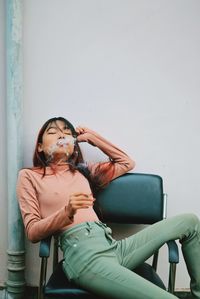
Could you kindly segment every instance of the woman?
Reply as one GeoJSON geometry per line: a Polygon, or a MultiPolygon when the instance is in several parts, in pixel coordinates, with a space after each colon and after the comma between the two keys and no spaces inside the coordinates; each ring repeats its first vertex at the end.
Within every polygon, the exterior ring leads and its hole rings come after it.
{"type": "Polygon", "coordinates": [[[30,169],[22,169],[19,173],[17,188],[18,199],[28,239],[35,243],[51,234],[58,234],[60,239],[61,247],[64,257],[63,269],[67,277],[82,287],[105,298],[128,299],[141,299],[145,298],[162,299],[177,298],[142,278],[130,270],[151,256],[153,252],[164,244],[167,240],[179,239],[182,244],[182,250],[191,279],[191,290],[194,298],[200,298],[200,223],[197,217],[191,214],[180,215],[157,223],[128,238],[118,241],[114,240],[111,235],[111,230],[104,224],[100,222],[93,208],[95,199],[94,195],[107,185],[110,181],[134,168],[134,162],[122,151],[95,132],[87,128],[81,126],[74,129],[71,123],[61,117],[49,119],[40,130],[36,144],[33,160],[34,167],[30,169]],[[79,146],[79,142],[86,142],[97,147],[109,157],[109,162],[85,164],[79,146]]]}

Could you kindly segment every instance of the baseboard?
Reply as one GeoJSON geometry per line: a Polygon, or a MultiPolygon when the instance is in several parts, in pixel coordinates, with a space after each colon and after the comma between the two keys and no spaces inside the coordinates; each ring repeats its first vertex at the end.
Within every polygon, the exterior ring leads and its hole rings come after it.
{"type": "MultiPolygon", "coordinates": [[[[26,286],[25,295],[24,293],[23,299],[37,299],[37,293],[38,289],[39,288],[35,287],[26,286]]],[[[5,293],[6,288],[2,286],[0,286],[0,299],[4,299],[7,298],[6,291],[5,293]]]]}
{"type": "Polygon", "coordinates": [[[194,297],[191,297],[189,289],[188,291],[179,291],[175,292],[175,294],[174,295],[181,299],[191,299],[194,297]]]}
{"type": "Polygon", "coordinates": [[[37,295],[38,289],[37,287],[26,286],[25,297],[25,298],[30,299],[37,299],[37,295]]]}
{"type": "MultiPolygon", "coordinates": [[[[27,299],[37,299],[37,293],[38,289],[37,287],[27,286],[26,289],[24,298],[27,299]]],[[[185,298],[189,299],[189,297],[188,297],[190,293],[189,290],[183,290],[185,291],[177,290],[175,293],[176,296],[181,299],[187,299],[185,298]]],[[[3,296],[3,287],[0,287],[0,298],[4,299],[3,296]]]]}

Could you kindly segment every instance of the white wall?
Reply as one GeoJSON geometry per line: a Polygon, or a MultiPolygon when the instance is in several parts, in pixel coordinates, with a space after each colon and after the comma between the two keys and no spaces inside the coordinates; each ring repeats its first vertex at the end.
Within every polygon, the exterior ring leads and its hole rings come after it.
{"type": "MultiPolygon", "coordinates": [[[[126,0],[120,1],[113,0],[99,1],[95,0],[77,1],[42,1],[30,0],[25,2],[24,45],[25,101],[25,131],[24,142],[25,154],[24,165],[30,165],[31,158],[36,132],[45,120],[53,116],[64,115],[76,125],[84,124],[96,130],[128,152],[137,162],[136,172],[157,173],[164,177],[165,189],[169,196],[168,216],[183,212],[194,212],[200,215],[199,208],[200,187],[199,180],[200,156],[199,123],[200,67],[199,53],[200,49],[200,20],[199,16],[200,2],[196,0],[151,0],[126,0]]],[[[182,261],[178,269],[177,288],[189,287],[189,280],[182,261]]],[[[36,278],[33,274],[35,270],[31,258],[32,270],[27,272],[27,278],[30,283],[36,283],[36,278]]],[[[28,250],[28,261],[33,252],[37,255],[35,245],[28,250]]],[[[165,259],[164,256],[161,271],[165,277],[165,259]]],[[[90,157],[94,158],[95,153],[88,148],[90,157]]]]}
{"type": "Polygon", "coordinates": [[[6,158],[5,131],[6,127],[5,122],[6,121],[5,114],[5,46],[5,26],[4,5],[4,1],[2,0],[0,2],[0,133],[0,191],[0,207],[1,205],[0,212],[0,286],[4,285],[6,278],[7,256],[6,252],[7,248],[7,208],[6,185],[6,158]]]}
{"type": "MultiPolygon", "coordinates": [[[[42,0],[25,0],[24,5],[24,112],[24,166],[30,166],[36,132],[49,117],[62,115],[72,121],[75,125],[84,124],[97,131],[128,152],[138,162],[135,171],[161,174],[165,183],[165,191],[169,194],[168,215],[171,216],[181,212],[194,212],[200,216],[199,207],[200,188],[199,179],[200,157],[199,123],[200,67],[199,53],[200,49],[200,20],[199,16],[200,2],[196,0],[86,0],[42,0]]],[[[27,244],[27,283],[34,285],[38,284],[38,245],[27,244]]],[[[177,274],[177,288],[185,288],[189,286],[189,279],[183,262],[181,261],[177,274]]],[[[87,159],[95,159],[96,152],[100,158],[100,153],[88,146],[84,146],[84,150],[87,159]]],[[[166,278],[166,256],[162,255],[160,273],[166,278]]]]}

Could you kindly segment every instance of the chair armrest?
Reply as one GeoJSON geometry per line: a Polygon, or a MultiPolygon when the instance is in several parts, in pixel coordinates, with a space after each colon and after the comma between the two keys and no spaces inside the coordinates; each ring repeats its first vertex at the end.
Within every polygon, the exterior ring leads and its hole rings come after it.
{"type": "Polygon", "coordinates": [[[39,250],[39,256],[42,257],[49,257],[50,255],[50,250],[51,240],[52,236],[50,236],[46,238],[42,240],[41,239],[39,250]]]}
{"type": "Polygon", "coordinates": [[[177,263],[175,264],[179,263],[179,252],[178,247],[175,241],[173,240],[171,240],[167,242],[169,254],[168,259],[169,257],[169,263],[177,263]]]}

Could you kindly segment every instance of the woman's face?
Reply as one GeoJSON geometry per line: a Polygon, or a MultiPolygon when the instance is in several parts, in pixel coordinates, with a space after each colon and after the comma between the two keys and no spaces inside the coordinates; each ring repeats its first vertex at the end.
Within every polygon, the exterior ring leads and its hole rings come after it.
{"type": "Polygon", "coordinates": [[[74,148],[74,138],[71,131],[66,125],[63,121],[57,120],[57,121],[50,123],[47,127],[44,133],[42,138],[42,142],[38,146],[38,151],[41,152],[43,151],[48,161],[48,162],[52,162],[67,161],[69,157],[73,154],[74,148]]]}

